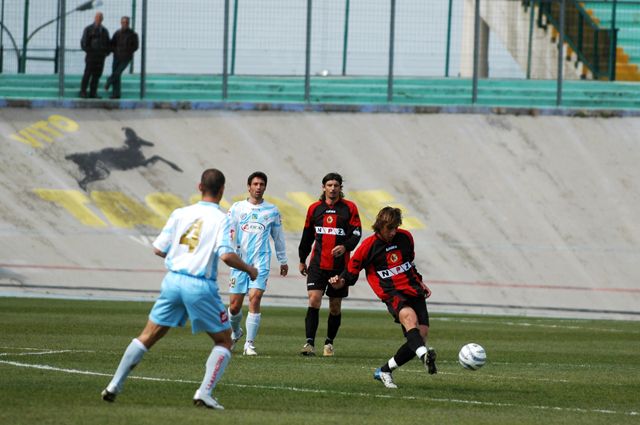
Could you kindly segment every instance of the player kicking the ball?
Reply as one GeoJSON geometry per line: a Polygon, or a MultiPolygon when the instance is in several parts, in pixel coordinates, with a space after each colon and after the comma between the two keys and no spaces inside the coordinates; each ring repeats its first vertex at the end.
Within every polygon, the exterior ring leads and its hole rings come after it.
{"type": "Polygon", "coordinates": [[[247,180],[249,196],[246,200],[234,203],[229,210],[228,214],[231,220],[231,224],[238,255],[245,261],[257,267],[259,273],[258,278],[252,281],[246,272],[236,269],[231,270],[229,287],[230,297],[229,315],[232,328],[232,337],[234,344],[244,335],[241,325],[242,317],[242,306],[245,295],[249,293],[249,311],[246,321],[247,336],[242,355],[257,356],[254,344],[261,321],[260,305],[263,294],[266,289],[271,263],[271,251],[269,239],[273,237],[277,259],[280,264],[280,275],[284,277],[288,272],[286,249],[280,213],[277,207],[263,199],[267,184],[267,177],[265,173],[257,171],[251,174],[247,180]]]}
{"type": "Polygon", "coordinates": [[[401,323],[406,341],[391,359],[374,372],[374,378],[381,381],[387,388],[397,388],[392,377],[392,372],[416,356],[421,360],[429,374],[436,374],[436,351],[432,348],[426,348],[425,343],[429,329],[429,318],[425,299],[431,295],[431,291],[424,283],[413,262],[415,257],[413,236],[407,231],[399,228],[402,222],[401,209],[386,207],[379,211],[373,227],[375,234],[365,239],[354,253],[347,267],[342,273],[331,278],[329,282],[336,290],[346,285],[355,285],[360,271],[364,269],[369,284],[375,293],[386,306],[396,322],[401,323]]]}

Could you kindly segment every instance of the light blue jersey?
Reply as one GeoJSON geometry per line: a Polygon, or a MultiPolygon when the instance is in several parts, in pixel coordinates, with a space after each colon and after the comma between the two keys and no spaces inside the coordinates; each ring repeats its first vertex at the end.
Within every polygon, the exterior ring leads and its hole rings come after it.
{"type": "Polygon", "coordinates": [[[247,263],[252,265],[258,269],[259,274],[256,280],[250,282],[247,274],[238,270],[231,269],[230,292],[235,293],[246,293],[249,287],[256,287],[265,291],[271,260],[271,254],[270,237],[274,240],[276,256],[280,264],[287,264],[286,248],[280,212],[276,206],[266,201],[256,205],[246,200],[234,203],[228,211],[228,215],[230,219],[235,248],[238,255],[247,263]]]}

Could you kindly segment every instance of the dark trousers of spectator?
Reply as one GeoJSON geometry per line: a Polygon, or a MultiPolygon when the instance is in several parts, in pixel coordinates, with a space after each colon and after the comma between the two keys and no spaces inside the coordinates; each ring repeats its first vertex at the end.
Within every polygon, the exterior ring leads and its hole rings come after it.
{"type": "Polygon", "coordinates": [[[97,90],[100,78],[103,72],[104,66],[104,58],[101,60],[87,60],[81,84],[80,96],[87,96],[87,88],[89,85],[89,97],[97,97],[97,90]]]}
{"type": "Polygon", "coordinates": [[[112,73],[110,77],[108,77],[106,84],[106,88],[108,91],[109,86],[113,86],[112,98],[121,98],[121,76],[129,64],[131,60],[130,59],[122,60],[117,59],[114,55],[112,66],[112,73]]]}

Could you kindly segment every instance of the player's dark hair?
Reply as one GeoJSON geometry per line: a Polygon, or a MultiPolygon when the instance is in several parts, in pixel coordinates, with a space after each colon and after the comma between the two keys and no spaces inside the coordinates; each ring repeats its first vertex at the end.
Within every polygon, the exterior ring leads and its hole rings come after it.
{"type": "Polygon", "coordinates": [[[225,177],[223,173],[216,169],[212,168],[206,170],[202,173],[201,180],[203,195],[207,194],[211,196],[215,196],[219,194],[225,183],[225,177]]]}
{"type": "Polygon", "coordinates": [[[250,186],[254,178],[258,178],[263,180],[266,186],[268,181],[267,176],[264,172],[259,171],[255,171],[257,172],[254,172],[250,175],[249,176],[247,180],[247,185],[250,186]]]}
{"type": "Polygon", "coordinates": [[[376,220],[372,227],[375,233],[379,233],[384,227],[395,228],[399,227],[402,223],[402,213],[400,209],[388,206],[386,206],[379,211],[377,215],[376,220]]]}
{"type": "MultiPolygon", "coordinates": [[[[328,181],[332,181],[333,180],[338,181],[338,182],[342,188],[343,183],[343,179],[341,175],[335,172],[331,172],[329,173],[323,177],[322,182],[323,187],[328,181]]],[[[320,200],[324,201],[326,200],[326,196],[324,192],[320,195],[320,200]]],[[[340,194],[340,198],[344,198],[344,194],[341,189],[340,194]]]]}

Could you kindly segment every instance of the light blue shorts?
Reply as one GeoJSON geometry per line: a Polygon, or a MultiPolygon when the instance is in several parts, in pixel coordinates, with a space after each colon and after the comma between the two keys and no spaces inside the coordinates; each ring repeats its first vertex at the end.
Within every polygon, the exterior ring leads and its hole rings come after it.
{"type": "Polygon", "coordinates": [[[174,327],[181,327],[186,324],[187,318],[191,321],[193,333],[204,331],[214,333],[224,331],[230,328],[226,307],[219,295],[217,285],[215,281],[172,272],[168,272],[163,280],[160,295],[156,301],[149,315],[149,319],[158,325],[174,327]]]}
{"type": "Polygon", "coordinates": [[[229,283],[229,293],[236,294],[247,294],[250,288],[256,288],[264,291],[266,290],[268,277],[270,272],[269,269],[262,269],[258,271],[258,276],[255,281],[251,281],[247,273],[235,269],[231,269],[229,283]]]}

